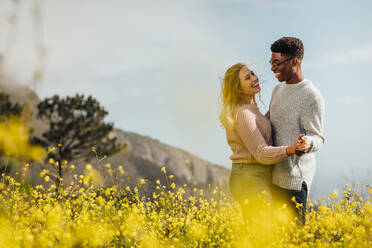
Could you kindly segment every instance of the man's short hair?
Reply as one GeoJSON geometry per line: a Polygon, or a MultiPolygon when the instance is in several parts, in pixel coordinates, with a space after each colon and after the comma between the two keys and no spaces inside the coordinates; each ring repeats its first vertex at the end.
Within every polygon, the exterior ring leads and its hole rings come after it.
{"type": "Polygon", "coordinates": [[[298,58],[298,59],[302,60],[304,56],[304,47],[302,42],[300,39],[293,37],[282,37],[274,42],[271,46],[271,51],[273,52],[277,52],[287,56],[294,57],[298,58]]]}

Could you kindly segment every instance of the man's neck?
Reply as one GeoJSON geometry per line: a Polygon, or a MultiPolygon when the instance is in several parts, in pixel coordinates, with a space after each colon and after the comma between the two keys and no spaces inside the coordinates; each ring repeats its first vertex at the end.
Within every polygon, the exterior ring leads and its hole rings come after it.
{"type": "Polygon", "coordinates": [[[288,84],[296,84],[304,80],[304,79],[303,75],[301,71],[297,72],[299,73],[292,74],[294,75],[287,81],[285,82],[288,84]]]}

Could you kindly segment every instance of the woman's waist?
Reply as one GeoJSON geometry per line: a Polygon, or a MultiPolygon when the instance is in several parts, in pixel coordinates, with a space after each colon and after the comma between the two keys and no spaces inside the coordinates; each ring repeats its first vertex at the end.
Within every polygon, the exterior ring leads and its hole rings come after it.
{"type": "Polygon", "coordinates": [[[272,165],[263,164],[256,162],[233,162],[232,165],[232,170],[243,169],[252,170],[256,170],[264,172],[268,172],[271,173],[273,167],[272,166],[272,165]]]}

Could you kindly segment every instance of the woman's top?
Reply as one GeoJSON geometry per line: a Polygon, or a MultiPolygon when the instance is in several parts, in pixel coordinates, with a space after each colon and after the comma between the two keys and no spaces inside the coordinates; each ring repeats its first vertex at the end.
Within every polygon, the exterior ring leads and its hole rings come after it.
{"type": "Polygon", "coordinates": [[[288,156],[286,152],[286,146],[280,146],[276,147],[272,146],[272,131],[270,121],[260,113],[259,109],[254,104],[245,104],[238,108],[237,113],[237,119],[233,128],[226,128],[226,137],[233,154],[229,158],[235,163],[251,163],[274,164],[287,158],[288,156]]]}

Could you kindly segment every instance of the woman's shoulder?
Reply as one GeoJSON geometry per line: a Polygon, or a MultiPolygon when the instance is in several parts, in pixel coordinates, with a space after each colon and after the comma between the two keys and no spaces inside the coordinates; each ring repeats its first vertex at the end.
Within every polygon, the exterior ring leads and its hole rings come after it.
{"type": "Polygon", "coordinates": [[[241,111],[245,111],[256,112],[258,111],[259,113],[259,110],[257,106],[253,104],[244,104],[239,107],[238,108],[238,112],[241,111]]]}
{"type": "Polygon", "coordinates": [[[260,114],[258,107],[252,104],[243,104],[238,108],[236,113],[238,118],[242,116],[250,116],[252,117],[260,114]]]}

